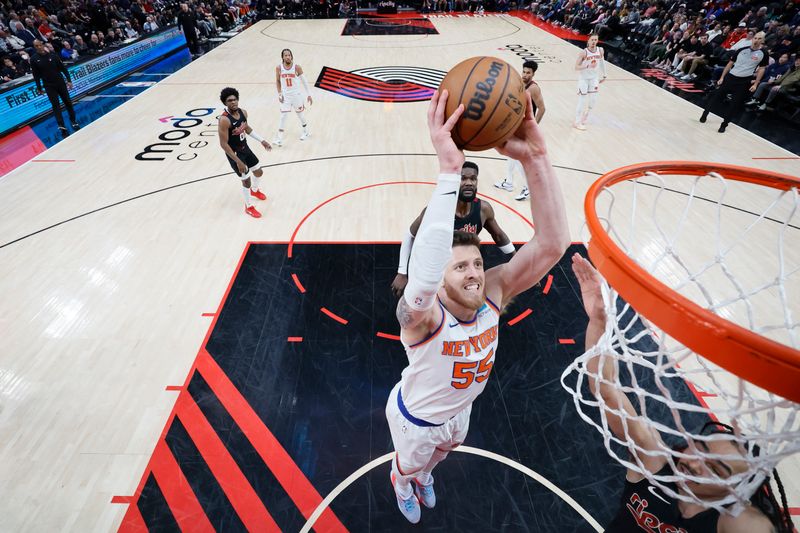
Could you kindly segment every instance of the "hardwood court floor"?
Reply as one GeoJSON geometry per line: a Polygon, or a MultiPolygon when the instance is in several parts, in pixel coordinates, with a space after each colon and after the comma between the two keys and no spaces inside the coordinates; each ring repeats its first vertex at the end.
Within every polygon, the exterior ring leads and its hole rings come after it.
{"type": "MultiPolygon", "coordinates": [[[[650,160],[681,159],[726,162],[798,175],[798,161],[790,153],[732,125],[724,136],[717,133],[718,118],[699,125],[699,108],[611,65],[587,132],[571,129],[575,106],[574,46],[511,16],[431,17],[438,35],[342,36],[343,21],[262,21],[3,178],[0,187],[4,215],[0,221],[0,319],[4,340],[0,355],[0,531],[107,531],[117,529],[128,506],[111,502],[112,497],[134,494],[179,393],[166,387],[183,385],[214,314],[248,241],[287,242],[294,234],[301,241],[396,242],[427,200],[428,188],[411,182],[431,180],[438,171],[425,127],[426,102],[408,103],[365,101],[314,88],[314,105],[306,112],[314,136],[300,143],[297,119],[289,116],[286,146],[269,152],[253,148],[265,167],[263,218],[257,221],[243,214],[238,185],[217,143],[215,117],[221,110],[218,94],[225,85],[238,88],[253,129],[270,139],[277,127],[278,111],[273,71],[282,48],[290,47],[312,84],[324,67],[347,72],[378,67],[416,67],[411,76],[445,70],[470,55],[494,55],[521,66],[519,46],[534,50],[541,60],[537,77],[548,107],[542,126],[565,193],[573,241],[584,240],[582,206],[585,190],[599,174],[623,165],[650,160]],[[302,217],[331,197],[363,186],[361,190],[324,206],[301,227],[302,217]],[[160,151],[136,158],[146,147],[165,142],[160,151]],[[368,187],[397,180],[407,184],[368,187]]],[[[529,207],[490,185],[505,173],[505,162],[493,151],[470,155],[481,167],[479,192],[495,199],[499,223],[515,242],[530,238],[530,226],[503,203],[529,217],[529,207]]],[[[800,502],[797,463],[788,463],[785,478],[792,506],[800,502]]]]}

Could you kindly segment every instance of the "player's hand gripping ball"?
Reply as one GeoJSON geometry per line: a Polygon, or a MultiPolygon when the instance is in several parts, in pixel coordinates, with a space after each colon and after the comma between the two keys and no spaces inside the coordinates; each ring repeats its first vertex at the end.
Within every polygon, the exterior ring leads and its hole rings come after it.
{"type": "Polygon", "coordinates": [[[454,127],[451,137],[459,148],[475,151],[483,151],[502,145],[519,127],[525,114],[526,101],[524,84],[518,72],[502,59],[483,56],[470,58],[458,64],[449,71],[442,82],[439,91],[448,90],[449,94],[447,102],[445,116],[450,116],[460,104],[464,104],[464,113],[454,127]]]}

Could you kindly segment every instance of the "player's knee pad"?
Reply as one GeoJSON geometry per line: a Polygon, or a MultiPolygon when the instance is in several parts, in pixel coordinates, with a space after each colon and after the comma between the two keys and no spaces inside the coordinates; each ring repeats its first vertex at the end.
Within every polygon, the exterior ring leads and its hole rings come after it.
{"type": "Polygon", "coordinates": [[[304,114],[302,110],[300,110],[296,112],[296,113],[301,123],[301,124],[306,125],[306,118],[305,120],[304,114]]]}
{"type": "Polygon", "coordinates": [[[598,93],[594,92],[589,94],[588,101],[588,105],[589,109],[591,109],[595,106],[597,99],[597,94],[598,93]]]}

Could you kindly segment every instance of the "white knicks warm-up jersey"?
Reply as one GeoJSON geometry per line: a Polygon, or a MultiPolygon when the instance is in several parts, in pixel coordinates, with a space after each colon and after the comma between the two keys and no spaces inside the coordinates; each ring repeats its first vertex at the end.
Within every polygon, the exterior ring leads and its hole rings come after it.
{"type": "Polygon", "coordinates": [[[593,52],[588,49],[584,49],[586,55],[583,63],[587,68],[583,70],[579,71],[581,79],[597,78],[600,74],[599,69],[599,64],[602,59],[601,48],[597,46],[594,52],[593,52]]]}
{"type": "Polygon", "coordinates": [[[296,66],[293,62],[290,68],[286,69],[281,61],[280,66],[280,74],[281,92],[284,94],[300,94],[300,89],[299,85],[300,81],[296,73],[296,66]]]}
{"type": "Polygon", "coordinates": [[[484,389],[493,366],[498,340],[499,310],[489,299],[478,311],[476,318],[470,322],[461,322],[448,312],[437,298],[442,314],[441,323],[427,339],[412,345],[404,344],[410,365],[403,370],[401,380],[401,390],[403,402],[409,413],[415,417],[434,424],[442,424],[471,404],[484,389]]]}

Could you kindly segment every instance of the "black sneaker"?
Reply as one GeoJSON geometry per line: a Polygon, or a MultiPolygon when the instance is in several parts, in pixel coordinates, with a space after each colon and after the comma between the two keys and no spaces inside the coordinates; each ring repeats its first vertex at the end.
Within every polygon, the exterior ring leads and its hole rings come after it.
{"type": "Polygon", "coordinates": [[[71,124],[73,131],[77,131],[80,130],[81,127],[79,123],[75,122],[74,122],[71,124]]]}
{"type": "Polygon", "coordinates": [[[722,123],[719,128],[718,131],[720,133],[724,133],[726,130],[727,125],[728,124],[722,123]]]}
{"type": "Polygon", "coordinates": [[[704,112],[701,116],[699,120],[699,122],[704,123],[706,122],[708,114],[708,112],[704,112]]]}
{"type": "Polygon", "coordinates": [[[69,132],[65,126],[59,126],[59,131],[63,139],[69,136],[69,132]]]}

